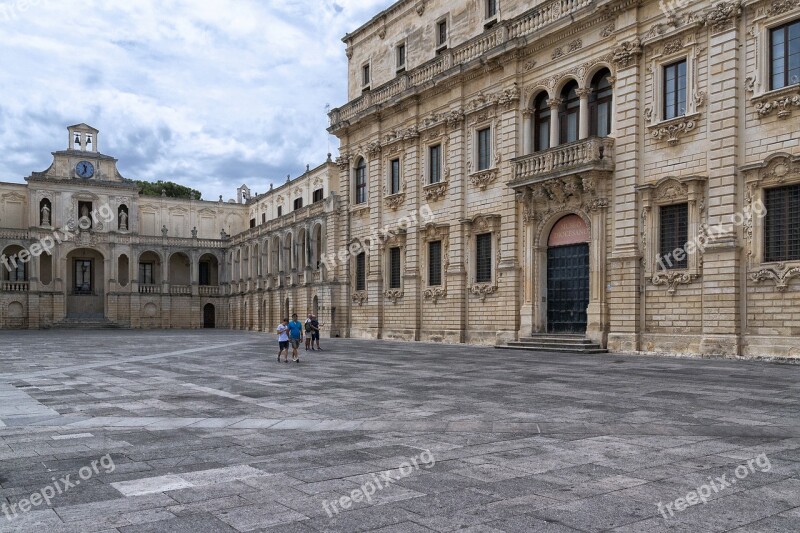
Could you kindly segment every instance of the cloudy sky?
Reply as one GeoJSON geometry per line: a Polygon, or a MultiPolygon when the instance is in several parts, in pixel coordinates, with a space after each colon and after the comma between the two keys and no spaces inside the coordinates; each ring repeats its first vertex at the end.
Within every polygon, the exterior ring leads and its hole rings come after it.
{"type": "Polygon", "coordinates": [[[284,183],[287,175],[298,176],[309,163],[313,167],[323,162],[329,150],[336,154],[337,140],[327,134],[326,104],[336,107],[346,101],[346,59],[341,38],[394,1],[390,0],[97,0],[0,0],[0,140],[4,148],[0,164],[0,181],[21,182],[33,171],[46,170],[52,159],[50,152],[67,148],[66,126],[84,121],[100,130],[100,151],[118,158],[120,171],[128,178],[149,180],[168,179],[199,189],[206,199],[232,198],[238,185],[246,182],[254,192],[265,192],[271,183],[284,183]]]}

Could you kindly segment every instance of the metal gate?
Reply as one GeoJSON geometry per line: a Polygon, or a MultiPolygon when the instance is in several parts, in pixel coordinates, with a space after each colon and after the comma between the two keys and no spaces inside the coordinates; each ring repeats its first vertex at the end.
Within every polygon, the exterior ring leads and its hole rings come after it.
{"type": "Polygon", "coordinates": [[[547,282],[548,292],[547,302],[548,332],[553,333],[585,333],[587,328],[587,308],[589,304],[589,244],[577,244],[564,246],[548,248],[547,282]]]}
{"type": "Polygon", "coordinates": [[[214,305],[210,304],[205,304],[203,311],[203,324],[205,329],[214,329],[216,325],[216,314],[214,305]]]}

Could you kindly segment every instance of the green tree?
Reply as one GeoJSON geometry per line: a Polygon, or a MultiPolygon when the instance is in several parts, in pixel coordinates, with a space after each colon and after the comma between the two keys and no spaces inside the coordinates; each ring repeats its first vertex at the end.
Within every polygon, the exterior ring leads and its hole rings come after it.
{"type": "Polygon", "coordinates": [[[137,180],[135,182],[140,188],[140,194],[144,196],[153,197],[161,197],[163,191],[168,198],[193,199],[202,200],[202,192],[173,182],[160,180],[156,182],[152,182],[137,180]]]}

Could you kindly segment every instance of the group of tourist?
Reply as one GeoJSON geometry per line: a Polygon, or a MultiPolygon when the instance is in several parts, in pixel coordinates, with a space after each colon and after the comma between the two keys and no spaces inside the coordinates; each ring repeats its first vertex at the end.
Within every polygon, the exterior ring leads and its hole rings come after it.
{"type": "Polygon", "coordinates": [[[278,362],[281,362],[281,357],[284,356],[284,362],[289,364],[289,349],[291,344],[292,352],[292,361],[296,363],[300,362],[299,352],[298,351],[301,344],[305,339],[305,348],[307,352],[309,349],[322,351],[320,344],[320,329],[321,325],[315,315],[309,314],[304,324],[298,320],[298,316],[295,312],[292,316],[291,322],[288,318],[284,318],[282,322],[277,328],[279,347],[278,362]]]}

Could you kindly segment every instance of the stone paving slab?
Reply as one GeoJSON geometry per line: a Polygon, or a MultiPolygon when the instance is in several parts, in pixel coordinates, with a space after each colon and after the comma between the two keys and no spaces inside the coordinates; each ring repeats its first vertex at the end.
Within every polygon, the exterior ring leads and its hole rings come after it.
{"type": "Polygon", "coordinates": [[[370,532],[665,531],[800,531],[800,366],[738,361],[605,355],[595,356],[516,352],[499,354],[488,348],[337,339],[323,341],[327,351],[304,353],[300,366],[275,363],[273,336],[242,332],[53,331],[0,333],[0,505],[0,531],[137,532],[173,531],[370,532]],[[726,480],[701,503],[678,511],[677,502],[719,478],[726,480]],[[114,469],[85,470],[105,456],[113,459],[114,469]]]}

